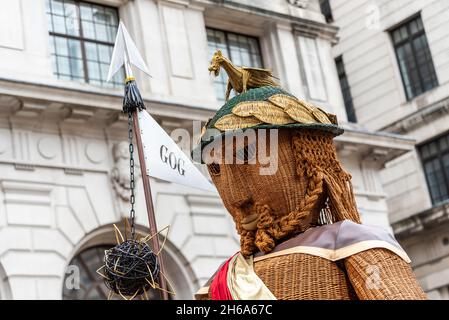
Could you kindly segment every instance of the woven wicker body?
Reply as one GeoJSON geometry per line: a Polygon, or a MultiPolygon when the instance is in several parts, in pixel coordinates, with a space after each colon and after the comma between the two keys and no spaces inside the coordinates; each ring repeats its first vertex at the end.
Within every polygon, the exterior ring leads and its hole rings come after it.
{"type": "Polygon", "coordinates": [[[343,271],[338,267],[336,263],[323,258],[305,254],[297,253],[284,256],[276,257],[263,260],[254,264],[254,269],[256,273],[275,296],[281,300],[341,300],[356,299],[357,297],[350,283],[347,279],[343,271]]]}
{"type": "MultiPolygon", "coordinates": [[[[278,300],[423,300],[428,299],[416,280],[409,264],[387,249],[370,249],[351,256],[339,262],[335,262],[319,257],[307,254],[297,253],[270,258],[254,263],[254,269],[256,273],[278,300]]],[[[210,292],[196,295],[197,300],[206,300],[211,299],[210,292]]]]}
{"type": "Polygon", "coordinates": [[[278,299],[285,300],[353,300],[357,299],[364,300],[389,300],[426,299],[426,296],[415,279],[410,265],[393,253],[385,249],[372,249],[361,252],[346,259],[339,265],[335,262],[307,254],[293,254],[266,259],[255,263],[254,268],[256,272],[270,290],[278,299]]]}

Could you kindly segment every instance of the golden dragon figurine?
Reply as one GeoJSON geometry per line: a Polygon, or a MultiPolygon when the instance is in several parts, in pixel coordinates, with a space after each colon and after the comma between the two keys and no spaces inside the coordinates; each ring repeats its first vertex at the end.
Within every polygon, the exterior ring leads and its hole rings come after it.
{"type": "Polygon", "coordinates": [[[213,56],[209,68],[209,72],[214,72],[215,77],[219,76],[220,68],[223,68],[226,72],[228,76],[228,80],[226,92],[226,101],[228,101],[230,93],[232,89],[237,93],[245,92],[249,89],[265,86],[270,86],[279,87],[279,84],[273,80],[274,77],[271,70],[267,69],[235,66],[230,60],[223,56],[221,51],[217,50],[213,56]]]}

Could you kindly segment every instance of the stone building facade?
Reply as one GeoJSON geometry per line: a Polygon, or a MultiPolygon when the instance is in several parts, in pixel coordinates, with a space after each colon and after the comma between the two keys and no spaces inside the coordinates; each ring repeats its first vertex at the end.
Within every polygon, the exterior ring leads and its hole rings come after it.
{"type": "Polygon", "coordinates": [[[416,275],[431,299],[449,299],[449,154],[448,143],[449,135],[449,41],[449,2],[442,0],[423,1],[415,0],[361,0],[330,0],[330,24],[339,28],[339,43],[332,48],[333,55],[342,65],[350,93],[348,101],[354,112],[357,123],[371,130],[377,130],[409,136],[417,141],[413,150],[388,163],[382,173],[382,183],[387,196],[389,216],[395,235],[410,255],[416,275]]]}
{"type": "MultiPolygon", "coordinates": [[[[122,88],[119,75],[112,84],[104,83],[118,20],[123,20],[148,65],[152,78],[137,72],[136,78],[149,111],[166,131],[176,136],[176,129],[183,128],[192,133],[192,121],[208,119],[221,105],[221,87],[224,79],[212,79],[206,70],[212,51],[220,48],[237,63],[272,68],[286,89],[336,114],[347,132],[337,139],[338,154],[347,170],[351,172],[358,205],[364,222],[389,228],[386,193],[395,193],[396,173],[383,187],[378,175],[386,164],[410,166],[415,161],[414,140],[397,134],[376,132],[383,127],[375,123],[366,128],[348,122],[332,48],[338,41],[336,27],[328,24],[321,11],[319,1],[253,0],[13,0],[2,3],[0,14],[0,299],[85,299],[105,298],[107,294],[94,270],[101,264],[102,251],[114,243],[112,225],[127,215],[127,120],[121,113],[122,88]],[[76,275],[80,279],[79,288],[74,288],[76,275]]],[[[169,276],[177,293],[176,298],[193,299],[193,292],[207,280],[221,262],[238,250],[238,237],[218,195],[152,179],[153,193],[159,227],[172,225],[164,253],[169,276]]],[[[137,180],[137,221],[141,232],[148,232],[141,183],[137,180]]],[[[410,212],[399,207],[399,202],[389,199],[394,217],[403,217],[410,212]]],[[[430,207],[429,198],[423,195],[427,202],[423,210],[430,207]]],[[[412,202],[421,195],[416,190],[412,202]]],[[[396,118],[405,113],[395,111],[396,118]]]]}

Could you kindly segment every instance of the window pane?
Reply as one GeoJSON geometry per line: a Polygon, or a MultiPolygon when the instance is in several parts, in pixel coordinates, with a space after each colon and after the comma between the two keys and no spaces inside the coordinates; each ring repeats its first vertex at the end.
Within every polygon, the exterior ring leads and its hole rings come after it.
{"type": "Polygon", "coordinates": [[[104,8],[100,6],[93,6],[93,14],[94,22],[99,23],[106,24],[107,22],[107,18],[104,12],[104,8]]]}
{"type": "Polygon", "coordinates": [[[108,41],[112,43],[115,42],[116,33],[117,31],[117,27],[115,26],[108,26],[107,29],[108,32],[107,33],[108,41]]]}
{"type": "Polygon", "coordinates": [[[77,40],[68,39],[69,56],[72,57],[78,58],[80,59],[82,58],[81,47],[80,42],[77,40]]]}
{"type": "Polygon", "coordinates": [[[97,49],[97,45],[94,43],[89,42],[85,42],[86,55],[86,59],[92,61],[97,61],[98,59],[97,49]]]}
{"type": "Polygon", "coordinates": [[[108,73],[109,65],[110,64],[100,64],[101,79],[104,81],[106,81],[108,73]]]}
{"type": "Polygon", "coordinates": [[[397,48],[398,61],[403,78],[404,84],[406,90],[407,96],[409,99],[421,93],[421,87],[419,74],[414,60],[413,53],[411,47],[409,43],[397,48]]]}
{"type": "Polygon", "coordinates": [[[106,41],[110,40],[108,36],[108,32],[105,24],[96,24],[95,27],[96,40],[105,41],[106,41]]]}
{"type": "Polygon", "coordinates": [[[57,58],[58,70],[58,71],[60,74],[70,76],[70,69],[69,58],[65,57],[58,56],[57,58]]]}
{"type": "Polygon", "coordinates": [[[83,33],[84,38],[95,39],[95,31],[93,22],[85,21],[83,19],[82,23],[83,33]]]}
{"type": "Polygon", "coordinates": [[[116,12],[114,9],[110,8],[105,8],[105,12],[104,13],[107,24],[113,25],[117,25],[118,23],[117,19],[116,12]]]}
{"type": "Polygon", "coordinates": [[[422,158],[427,159],[429,156],[429,150],[428,145],[423,145],[425,146],[421,147],[421,156],[422,158]]]}
{"type": "Polygon", "coordinates": [[[64,9],[67,34],[74,35],[79,35],[79,29],[78,22],[77,9],[75,3],[72,1],[65,0],[64,3],[64,9]]]}
{"type": "Polygon", "coordinates": [[[96,80],[101,80],[99,67],[98,63],[94,62],[89,62],[87,63],[88,65],[89,79],[96,80]]]}
{"type": "Polygon", "coordinates": [[[63,0],[48,0],[49,4],[51,7],[51,12],[52,14],[56,14],[62,16],[64,16],[64,11],[63,0]]]}
{"type": "Polygon", "coordinates": [[[84,78],[83,63],[81,59],[70,59],[70,61],[71,75],[75,78],[81,79],[84,78]]]}
{"type": "Polygon", "coordinates": [[[235,34],[228,34],[227,41],[228,39],[228,44],[230,48],[231,51],[238,52],[239,50],[238,36],[235,34]]]}
{"type": "Polygon", "coordinates": [[[423,26],[422,20],[423,19],[419,18],[415,21],[417,21],[418,28],[419,30],[423,30],[424,29],[423,26]]]}
{"type": "Polygon", "coordinates": [[[55,37],[56,54],[58,55],[69,56],[68,49],[67,39],[62,37],[55,37]]]}
{"type": "Polygon", "coordinates": [[[86,21],[93,21],[93,17],[92,6],[89,4],[84,4],[84,3],[80,5],[80,9],[81,19],[86,21]]]}
{"type": "MultiPolygon", "coordinates": [[[[449,181],[449,154],[445,154],[442,159],[443,161],[444,172],[446,180],[447,181],[449,181]]],[[[444,200],[449,199],[449,195],[446,189],[446,194],[444,198],[441,200],[444,200]]]]}
{"type": "Polygon", "coordinates": [[[442,201],[448,197],[443,175],[444,174],[442,170],[438,159],[425,163],[425,170],[426,176],[428,180],[429,187],[432,199],[435,204],[442,201]]]}
{"type": "Polygon", "coordinates": [[[404,27],[401,27],[399,31],[400,31],[401,40],[404,40],[408,38],[408,35],[407,26],[402,26],[404,27]]]}
{"type": "Polygon", "coordinates": [[[249,38],[248,41],[249,49],[251,53],[251,54],[255,54],[259,52],[259,45],[257,40],[253,38],[249,38]]]}
{"type": "Polygon", "coordinates": [[[429,154],[432,156],[437,156],[439,151],[438,149],[438,145],[437,142],[431,142],[433,143],[429,143],[429,154]]]}
{"type": "Polygon", "coordinates": [[[66,32],[65,20],[63,16],[58,16],[54,15],[53,18],[53,32],[58,33],[65,34],[66,32]]]}
{"type": "Polygon", "coordinates": [[[400,30],[397,30],[392,33],[394,42],[397,43],[399,43],[401,40],[401,35],[400,30]]]}
{"type": "Polygon", "coordinates": [[[443,151],[449,150],[449,135],[447,136],[446,136],[440,139],[440,150],[443,151]]]}
{"type": "Polygon", "coordinates": [[[110,63],[110,58],[111,60],[110,53],[110,47],[105,45],[98,45],[99,54],[99,58],[100,62],[109,63],[110,63]]]}
{"type": "Polygon", "coordinates": [[[411,34],[416,34],[419,30],[417,22],[417,20],[414,20],[410,22],[410,30],[411,34]]]}

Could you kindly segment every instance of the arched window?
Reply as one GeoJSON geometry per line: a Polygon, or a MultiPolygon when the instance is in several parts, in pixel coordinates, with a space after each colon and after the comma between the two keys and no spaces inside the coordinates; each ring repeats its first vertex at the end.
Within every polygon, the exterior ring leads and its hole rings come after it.
{"type": "MultiPolygon", "coordinates": [[[[100,300],[107,299],[109,294],[109,290],[103,282],[103,278],[95,272],[96,270],[103,265],[104,251],[110,249],[112,245],[97,245],[99,246],[90,247],[82,251],[73,258],[67,268],[63,285],[63,300],[100,300]]],[[[150,289],[147,293],[149,299],[155,300],[160,299],[159,293],[150,289]]],[[[122,299],[122,298],[114,294],[113,299],[122,299]]]]}

